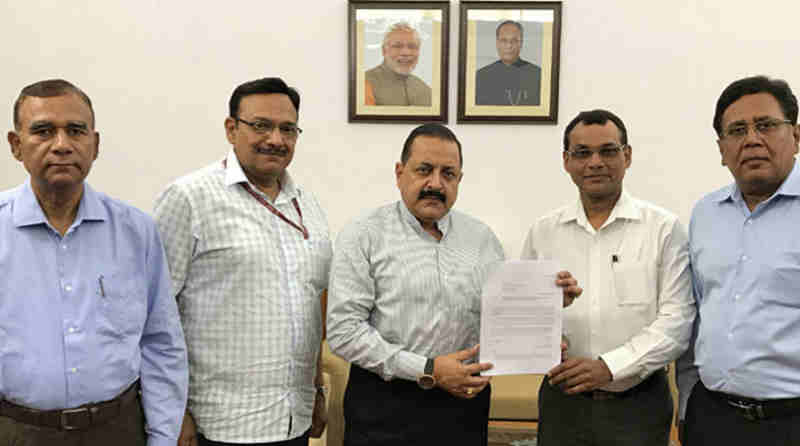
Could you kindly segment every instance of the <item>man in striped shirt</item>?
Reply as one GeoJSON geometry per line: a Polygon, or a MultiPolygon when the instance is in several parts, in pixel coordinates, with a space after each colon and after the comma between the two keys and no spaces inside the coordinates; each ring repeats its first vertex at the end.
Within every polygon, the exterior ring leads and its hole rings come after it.
{"type": "MultiPolygon", "coordinates": [[[[346,446],[369,445],[486,445],[490,395],[489,378],[476,375],[490,368],[492,364],[472,362],[478,352],[481,291],[484,266],[504,259],[503,248],[491,228],[474,218],[451,209],[456,199],[463,165],[460,143],[449,129],[438,124],[425,124],[413,130],[407,139],[395,171],[402,199],[378,209],[345,227],[339,236],[331,272],[328,323],[328,341],[334,351],[353,364],[344,401],[346,446]]],[[[560,282],[573,295],[580,293],[575,281],[566,274],[560,282]]]]}

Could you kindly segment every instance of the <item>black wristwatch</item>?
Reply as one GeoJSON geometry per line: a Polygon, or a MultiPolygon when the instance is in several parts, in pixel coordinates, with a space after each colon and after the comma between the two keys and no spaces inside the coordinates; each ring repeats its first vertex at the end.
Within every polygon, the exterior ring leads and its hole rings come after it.
{"type": "Polygon", "coordinates": [[[436,380],[433,373],[434,371],[434,358],[428,358],[425,365],[424,370],[424,374],[417,378],[417,382],[420,387],[425,390],[430,390],[436,386],[436,380]]]}

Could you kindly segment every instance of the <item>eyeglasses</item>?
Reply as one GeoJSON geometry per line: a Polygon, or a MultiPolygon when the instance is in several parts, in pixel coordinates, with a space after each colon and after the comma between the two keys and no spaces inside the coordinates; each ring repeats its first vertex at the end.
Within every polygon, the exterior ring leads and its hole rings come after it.
{"type": "Polygon", "coordinates": [[[743,122],[733,124],[723,131],[722,136],[725,139],[736,141],[740,140],[747,136],[752,125],[754,131],[764,137],[768,137],[774,134],[782,124],[792,124],[791,120],[765,119],[751,123],[743,122]]]}
{"type": "Polygon", "coordinates": [[[611,146],[605,146],[597,150],[593,150],[586,148],[581,148],[576,150],[568,151],[567,152],[570,157],[581,161],[590,159],[597,152],[602,160],[614,160],[624,148],[627,147],[627,143],[623,145],[611,146]]]}
{"type": "Polygon", "coordinates": [[[295,125],[290,123],[288,123],[277,125],[273,122],[268,120],[259,120],[251,122],[235,117],[234,119],[238,122],[248,125],[254,132],[261,135],[271,134],[277,127],[282,137],[289,139],[293,139],[298,137],[298,135],[302,133],[302,129],[295,125]]]}

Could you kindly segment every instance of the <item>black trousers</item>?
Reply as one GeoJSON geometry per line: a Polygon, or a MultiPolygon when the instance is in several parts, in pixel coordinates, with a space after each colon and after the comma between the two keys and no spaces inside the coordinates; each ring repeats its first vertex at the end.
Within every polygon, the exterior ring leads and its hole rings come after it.
{"type": "Polygon", "coordinates": [[[63,431],[55,428],[38,426],[22,423],[7,417],[0,417],[0,445],[29,446],[133,446],[142,446],[146,445],[145,420],[140,400],[137,396],[134,402],[122,407],[119,416],[105,423],[96,425],[84,430],[63,431]]]}
{"type": "Polygon", "coordinates": [[[673,402],[665,373],[659,371],[637,386],[635,391],[626,396],[606,399],[595,399],[585,395],[566,395],[559,388],[551,386],[545,378],[539,392],[539,413],[538,446],[667,446],[673,417],[673,402]]]}
{"type": "Polygon", "coordinates": [[[793,446],[800,445],[800,415],[787,416],[755,421],[748,420],[726,403],[712,396],[702,382],[698,381],[692,390],[687,406],[684,429],[683,446],[714,446],[718,445],[731,446],[765,446],[770,445],[793,446]]]}
{"type": "MultiPolygon", "coordinates": [[[[302,435],[296,438],[290,440],[264,443],[244,443],[249,446],[306,446],[308,445],[310,429],[302,435]]],[[[198,446],[227,446],[242,445],[243,443],[235,443],[219,442],[206,439],[202,434],[198,434],[198,446]]]]}
{"type": "Polygon", "coordinates": [[[345,446],[409,446],[439,446],[450,444],[461,446],[486,446],[488,439],[488,418],[491,391],[489,385],[474,398],[468,400],[455,397],[440,389],[422,390],[415,382],[397,379],[388,382],[373,373],[354,365],[351,369],[343,403],[345,420],[345,446]]]}

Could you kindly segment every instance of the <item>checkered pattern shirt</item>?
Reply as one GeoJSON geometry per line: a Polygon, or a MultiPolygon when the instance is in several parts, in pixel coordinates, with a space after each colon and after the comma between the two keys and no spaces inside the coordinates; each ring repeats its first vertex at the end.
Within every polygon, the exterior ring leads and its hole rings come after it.
{"type": "Polygon", "coordinates": [[[479,342],[481,293],[488,266],[504,258],[502,246],[490,228],[478,220],[453,210],[436,223],[443,237],[438,241],[424,230],[402,200],[378,209],[367,216],[345,227],[339,235],[331,272],[328,319],[328,341],[334,351],[345,359],[382,376],[385,380],[398,379],[414,380],[423,373],[426,359],[471,347],[479,342]]]}
{"type": "Polygon", "coordinates": [[[264,198],[296,224],[301,220],[291,200],[297,198],[303,221],[310,234],[309,238],[271,212],[239,184],[248,182],[233,151],[226,158],[226,166],[219,162],[175,181],[156,199],[155,214],[164,242],[173,282],[172,292],[177,299],[189,352],[190,375],[189,408],[201,433],[210,440],[240,443],[271,442],[296,438],[310,427],[315,394],[314,382],[321,339],[321,313],[319,297],[326,285],[332,252],[326,217],[316,198],[294,185],[287,172],[281,182],[282,189],[274,201],[264,198]]]}

